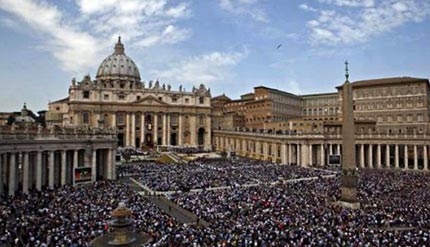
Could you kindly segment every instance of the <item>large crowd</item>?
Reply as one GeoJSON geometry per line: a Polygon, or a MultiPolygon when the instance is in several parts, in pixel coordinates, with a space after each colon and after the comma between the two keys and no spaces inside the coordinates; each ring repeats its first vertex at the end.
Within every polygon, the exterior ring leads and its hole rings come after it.
{"type": "Polygon", "coordinates": [[[361,202],[361,209],[353,210],[340,207],[335,203],[339,198],[339,178],[323,179],[293,183],[244,188],[237,188],[232,190],[204,191],[197,193],[181,193],[174,196],[175,202],[195,213],[209,223],[214,231],[219,233],[215,242],[243,246],[430,246],[430,208],[429,202],[430,176],[421,174],[386,171],[361,171],[361,177],[359,187],[359,198],[361,202]]]}
{"type": "Polygon", "coordinates": [[[287,180],[297,178],[322,176],[331,174],[333,173],[324,170],[310,169],[294,166],[282,165],[261,161],[256,161],[248,159],[237,159],[233,160],[219,159],[212,159],[202,158],[185,165],[176,165],[174,164],[166,165],[147,162],[136,163],[132,165],[121,166],[117,172],[122,176],[133,175],[133,177],[153,190],[160,191],[189,191],[193,189],[206,189],[212,187],[238,187],[244,185],[267,183],[281,183],[287,180]]]}
{"type": "Polygon", "coordinates": [[[322,176],[333,172],[286,165],[282,166],[258,161],[240,159],[231,161],[222,159],[200,159],[188,165],[167,165],[150,163],[121,166],[118,172],[121,176],[136,175],[143,182],[152,178],[153,182],[146,182],[150,187],[162,190],[170,190],[178,187],[177,181],[184,180],[184,189],[170,196],[171,200],[194,213],[209,226],[180,224],[120,181],[100,181],[88,186],[76,187],[66,186],[52,190],[45,189],[41,192],[33,191],[27,195],[19,194],[14,197],[2,196],[0,203],[0,246],[88,246],[92,240],[111,230],[107,223],[111,218],[110,213],[122,201],[133,211],[134,229],[148,233],[151,239],[147,246],[340,246],[430,246],[430,175],[421,173],[379,170],[359,170],[360,178],[358,192],[361,208],[354,210],[340,207],[336,202],[339,198],[339,174],[330,178],[322,176]],[[215,185],[255,182],[259,181],[258,185],[249,187],[237,186],[211,191],[190,192],[189,189],[215,185]],[[308,181],[285,182],[298,177],[317,177],[308,181]]]}

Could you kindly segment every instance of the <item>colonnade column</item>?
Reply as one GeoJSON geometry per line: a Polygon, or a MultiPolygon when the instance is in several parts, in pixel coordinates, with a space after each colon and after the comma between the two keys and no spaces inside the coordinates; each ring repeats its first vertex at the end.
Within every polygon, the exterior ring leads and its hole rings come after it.
{"type": "Polygon", "coordinates": [[[399,147],[397,143],[395,146],[395,168],[398,169],[399,167],[399,147]]]}
{"type": "Polygon", "coordinates": [[[36,160],[36,189],[40,191],[42,186],[42,151],[37,151],[36,160]]]}
{"type": "Polygon", "coordinates": [[[281,162],[282,164],[286,164],[287,161],[286,156],[287,148],[285,143],[284,143],[282,144],[281,145],[281,162]]]}
{"type": "Polygon", "coordinates": [[[328,144],[329,146],[329,155],[332,155],[333,153],[333,145],[332,144],[328,144]]]}
{"type": "Polygon", "coordinates": [[[16,154],[14,153],[10,153],[9,162],[9,179],[8,188],[9,186],[8,194],[9,196],[13,196],[15,194],[16,186],[16,154]]]}
{"type": "Polygon", "coordinates": [[[96,172],[97,174],[96,166],[97,168],[96,163],[96,156],[97,154],[96,149],[93,149],[92,156],[92,163],[91,161],[92,169],[92,182],[96,181],[96,172]]]}
{"type": "Polygon", "coordinates": [[[379,144],[377,144],[377,168],[380,169],[382,165],[381,162],[381,145],[379,144]]]}
{"type": "Polygon", "coordinates": [[[423,156],[424,162],[423,161],[424,168],[423,166],[424,171],[428,171],[428,156],[427,145],[424,145],[423,148],[423,156]]]}
{"type": "Polygon", "coordinates": [[[6,170],[3,167],[4,163],[5,164],[7,163],[3,161],[3,155],[4,154],[0,153],[0,194],[4,193],[3,192],[4,187],[3,182],[4,184],[3,177],[3,170],[6,170]]]}
{"type": "Polygon", "coordinates": [[[364,152],[364,144],[361,144],[360,147],[360,167],[363,168],[365,167],[364,152]]]}
{"type": "Polygon", "coordinates": [[[288,144],[288,164],[291,165],[292,161],[292,144],[288,144]]]}
{"type": "Polygon", "coordinates": [[[116,175],[116,159],[115,161],[116,154],[116,150],[114,149],[112,149],[112,161],[113,159],[112,168],[112,179],[116,179],[117,178],[116,175]]]}
{"type": "Polygon", "coordinates": [[[48,184],[50,188],[53,188],[54,186],[54,151],[49,151],[49,164],[48,162],[49,167],[49,171],[48,184]]]}
{"type": "Polygon", "coordinates": [[[108,149],[107,158],[107,179],[112,179],[112,172],[113,160],[114,160],[112,156],[112,149],[108,149]]]}
{"type": "Polygon", "coordinates": [[[341,155],[341,145],[339,144],[337,144],[337,154],[340,155],[341,155]]]}
{"type": "Polygon", "coordinates": [[[134,112],[132,112],[131,115],[131,135],[130,146],[136,147],[136,117],[134,112]]]}
{"type": "Polygon", "coordinates": [[[369,168],[373,168],[373,145],[371,144],[369,144],[368,153],[368,160],[369,168]]]}
{"type": "Polygon", "coordinates": [[[302,163],[301,150],[301,146],[300,144],[296,144],[296,163],[299,167],[300,165],[301,161],[302,163]]]}
{"type": "Polygon", "coordinates": [[[29,154],[28,152],[24,152],[23,155],[23,178],[22,176],[23,181],[22,185],[23,187],[23,193],[28,193],[29,185],[29,154]]]}
{"type": "Polygon", "coordinates": [[[324,166],[325,164],[325,155],[324,148],[324,144],[321,144],[320,147],[320,157],[321,161],[320,166],[324,166]]]}
{"type": "Polygon", "coordinates": [[[404,169],[408,170],[409,169],[408,160],[408,147],[406,144],[404,147],[404,169]]]}
{"type": "Polygon", "coordinates": [[[386,155],[386,163],[385,161],[386,168],[390,168],[391,167],[390,158],[390,146],[388,143],[386,146],[386,153],[385,151],[386,155]]]}
{"type": "Polygon", "coordinates": [[[414,170],[418,170],[418,158],[417,145],[414,145],[414,170]]]}
{"type": "Polygon", "coordinates": [[[61,150],[61,180],[60,182],[62,186],[66,184],[67,168],[67,163],[66,165],[67,160],[66,157],[67,151],[65,150],[61,150]]]}
{"type": "Polygon", "coordinates": [[[312,152],[312,144],[309,144],[308,153],[309,151],[309,159],[308,163],[310,167],[311,166],[313,165],[313,159],[312,155],[313,157],[312,152]]]}
{"type": "Polygon", "coordinates": [[[73,157],[73,161],[72,176],[73,186],[75,183],[75,168],[79,167],[78,166],[78,150],[74,150],[73,157]]]}
{"type": "MultiPolygon", "coordinates": [[[[182,123],[182,114],[179,114],[178,119],[179,123],[178,121],[178,144],[179,146],[183,145],[183,138],[182,140],[183,136],[182,123]]],[[[217,148],[219,148],[219,142],[217,145],[217,148]]]]}

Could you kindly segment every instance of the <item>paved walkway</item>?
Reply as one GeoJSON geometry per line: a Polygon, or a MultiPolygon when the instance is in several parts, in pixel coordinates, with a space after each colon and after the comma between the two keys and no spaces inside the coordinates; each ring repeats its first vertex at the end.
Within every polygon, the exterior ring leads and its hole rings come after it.
{"type": "Polygon", "coordinates": [[[200,219],[194,214],[166,198],[162,193],[156,192],[145,186],[140,183],[132,178],[126,180],[128,184],[142,196],[147,200],[153,203],[167,214],[184,224],[198,224],[208,226],[208,223],[200,219]]]}

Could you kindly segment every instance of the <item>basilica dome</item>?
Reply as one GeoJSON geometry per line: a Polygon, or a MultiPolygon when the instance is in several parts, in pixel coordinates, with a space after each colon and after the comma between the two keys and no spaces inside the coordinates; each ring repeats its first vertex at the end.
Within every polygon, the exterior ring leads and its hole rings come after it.
{"type": "Polygon", "coordinates": [[[121,42],[121,38],[119,37],[114,49],[114,53],[103,60],[98,69],[96,77],[99,80],[112,80],[114,79],[140,81],[140,74],[138,69],[136,65],[133,60],[129,57],[125,55],[124,50],[124,46],[121,42]]]}

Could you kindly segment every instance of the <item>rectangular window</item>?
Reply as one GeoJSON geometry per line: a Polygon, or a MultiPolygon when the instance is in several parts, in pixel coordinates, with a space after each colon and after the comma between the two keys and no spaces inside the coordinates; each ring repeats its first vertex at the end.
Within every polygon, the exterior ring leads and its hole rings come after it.
{"type": "Polygon", "coordinates": [[[104,94],[104,100],[109,100],[109,95],[108,94],[104,94]]]}
{"type": "Polygon", "coordinates": [[[140,100],[141,98],[141,96],[137,96],[137,100],[140,100]]]}
{"type": "Polygon", "coordinates": [[[200,104],[204,104],[204,97],[199,97],[199,102],[200,104]]]}
{"type": "Polygon", "coordinates": [[[118,96],[119,100],[125,100],[125,96],[124,95],[120,95],[118,96]]]}
{"type": "Polygon", "coordinates": [[[185,103],[189,104],[187,103],[189,103],[189,99],[187,97],[185,100],[185,103]]]}
{"type": "Polygon", "coordinates": [[[88,91],[83,91],[83,98],[85,99],[89,99],[90,97],[90,92],[88,91]]]}

